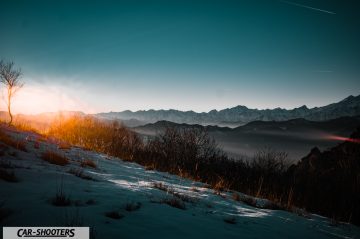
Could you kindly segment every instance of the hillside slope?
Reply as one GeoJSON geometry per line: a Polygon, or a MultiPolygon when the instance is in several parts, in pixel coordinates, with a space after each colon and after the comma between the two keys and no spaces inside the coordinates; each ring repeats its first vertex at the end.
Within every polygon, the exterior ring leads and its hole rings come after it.
{"type": "MultiPolygon", "coordinates": [[[[231,198],[232,192],[223,192],[216,194],[204,184],[195,182],[165,173],[146,170],[141,166],[104,155],[74,147],[66,147],[53,140],[45,139],[36,134],[21,132],[2,126],[2,132],[23,143],[21,148],[4,140],[0,142],[1,148],[0,167],[2,175],[0,181],[0,222],[2,226],[61,226],[65,225],[78,226],[91,226],[93,238],[240,238],[360,238],[360,228],[347,224],[333,225],[328,219],[314,215],[300,216],[285,211],[254,208],[231,198]],[[68,158],[69,162],[64,166],[55,165],[41,159],[43,153],[48,151],[56,152],[68,158]],[[61,191],[68,198],[67,205],[55,206],[54,196],[61,191]],[[96,164],[96,168],[79,166],[85,160],[90,160],[96,164]],[[5,173],[14,172],[17,180],[4,181],[5,173]],[[82,172],[77,174],[79,177],[74,176],[74,172],[82,172]]],[[[259,205],[266,201],[258,200],[259,205]]]]}

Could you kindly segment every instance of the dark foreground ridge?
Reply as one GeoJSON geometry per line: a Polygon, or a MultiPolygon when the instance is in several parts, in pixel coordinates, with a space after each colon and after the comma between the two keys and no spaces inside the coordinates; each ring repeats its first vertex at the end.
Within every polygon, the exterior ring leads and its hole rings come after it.
{"type": "Polygon", "coordinates": [[[358,202],[360,202],[360,183],[359,179],[360,165],[360,130],[357,129],[346,142],[340,144],[326,151],[322,152],[315,148],[296,165],[291,166],[288,171],[292,181],[293,189],[293,195],[294,204],[305,207],[309,210],[330,217],[338,217],[345,221],[353,222],[355,224],[360,225],[360,206],[358,202]]]}

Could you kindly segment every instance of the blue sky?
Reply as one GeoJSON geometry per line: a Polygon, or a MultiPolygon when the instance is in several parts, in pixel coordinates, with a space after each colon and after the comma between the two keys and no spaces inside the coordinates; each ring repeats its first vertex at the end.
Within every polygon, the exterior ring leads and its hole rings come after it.
{"type": "Polygon", "coordinates": [[[172,109],[203,111],[243,105],[253,108],[291,108],[303,105],[320,106],[340,100],[351,94],[358,95],[360,91],[360,29],[360,7],[357,1],[311,1],[299,0],[289,1],[271,0],[207,1],[139,1],[35,1],[1,0],[0,17],[0,58],[13,61],[23,69],[25,86],[15,99],[14,107],[17,112],[32,113],[59,110],[81,110],[87,112],[153,109],[172,109]]]}

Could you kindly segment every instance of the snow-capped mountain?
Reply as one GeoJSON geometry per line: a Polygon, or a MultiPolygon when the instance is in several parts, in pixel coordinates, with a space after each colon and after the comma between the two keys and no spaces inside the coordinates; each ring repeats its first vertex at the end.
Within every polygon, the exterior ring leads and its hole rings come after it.
{"type": "Polygon", "coordinates": [[[326,106],[320,107],[309,108],[305,105],[300,107],[289,110],[280,108],[260,110],[256,109],[250,109],[245,106],[238,106],[221,110],[220,111],[214,110],[207,112],[198,113],[193,111],[165,110],[150,110],[133,112],[128,110],[120,112],[99,113],[95,116],[108,119],[113,119],[128,120],[132,119],[147,123],[152,123],[163,120],[179,123],[228,126],[238,126],[253,121],[261,120],[262,121],[281,121],[299,118],[316,121],[321,121],[333,119],[346,116],[353,116],[360,115],[360,95],[356,96],[350,96],[339,102],[331,104],[326,106]]]}

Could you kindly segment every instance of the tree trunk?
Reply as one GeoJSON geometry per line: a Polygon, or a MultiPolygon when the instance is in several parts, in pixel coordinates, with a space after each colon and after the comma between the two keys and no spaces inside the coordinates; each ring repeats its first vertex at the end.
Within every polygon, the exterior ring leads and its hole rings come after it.
{"type": "Polygon", "coordinates": [[[13,120],[13,116],[11,112],[11,100],[12,94],[11,89],[8,89],[8,100],[7,105],[8,111],[10,118],[9,125],[11,125],[13,120]]]}

